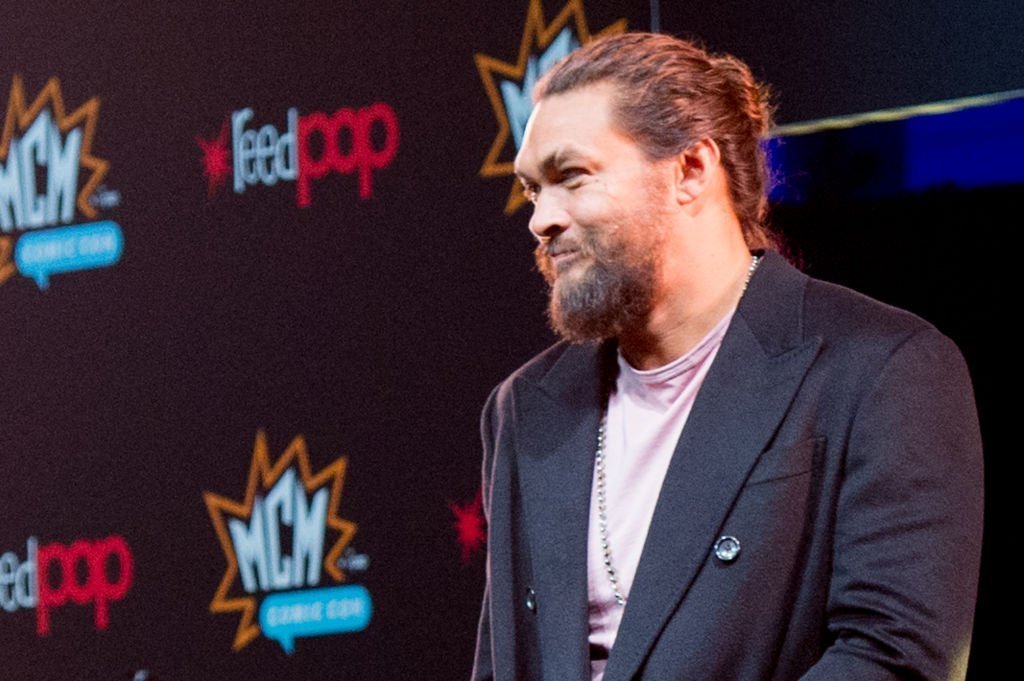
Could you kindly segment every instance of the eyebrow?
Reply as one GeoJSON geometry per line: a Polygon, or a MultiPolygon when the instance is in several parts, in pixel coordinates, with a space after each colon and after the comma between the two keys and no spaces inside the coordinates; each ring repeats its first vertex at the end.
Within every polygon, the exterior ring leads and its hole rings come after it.
{"type": "MultiPolygon", "coordinates": [[[[561,165],[566,162],[585,155],[582,151],[572,144],[565,144],[558,147],[541,161],[540,166],[541,175],[547,175],[554,171],[561,165]]],[[[516,176],[522,181],[531,181],[532,179],[528,174],[519,170],[515,170],[516,176]]]]}

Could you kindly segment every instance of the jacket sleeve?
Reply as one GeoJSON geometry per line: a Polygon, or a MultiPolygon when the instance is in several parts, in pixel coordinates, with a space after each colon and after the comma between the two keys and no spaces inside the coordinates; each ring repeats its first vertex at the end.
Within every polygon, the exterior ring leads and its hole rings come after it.
{"type": "MultiPolygon", "coordinates": [[[[478,627],[475,655],[471,681],[491,681],[494,677],[491,638],[490,615],[490,533],[488,529],[486,582],[478,627]]],[[[482,486],[481,490],[484,515],[490,527],[491,496],[491,474],[494,456],[494,414],[499,386],[493,390],[486,402],[481,419],[481,437],[483,449],[482,474],[482,486]]]]}
{"type": "Polygon", "coordinates": [[[981,441],[969,375],[964,360],[952,342],[930,327],[910,335],[890,356],[865,393],[853,418],[836,513],[832,576],[829,588],[827,622],[832,644],[818,662],[802,677],[803,681],[924,679],[942,681],[965,678],[977,587],[982,528],[983,479],[981,441]]]}

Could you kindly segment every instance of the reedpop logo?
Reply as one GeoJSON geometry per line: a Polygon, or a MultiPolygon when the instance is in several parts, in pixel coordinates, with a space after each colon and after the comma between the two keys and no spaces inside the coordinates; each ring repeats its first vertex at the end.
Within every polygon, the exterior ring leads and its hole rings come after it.
{"type": "Polygon", "coordinates": [[[15,75],[10,90],[0,143],[0,246],[0,285],[17,272],[33,279],[41,290],[47,288],[51,274],[111,266],[119,261],[123,247],[123,236],[118,223],[108,220],[44,229],[73,223],[76,213],[89,220],[96,219],[100,208],[111,208],[121,203],[118,192],[105,189],[101,184],[109,168],[107,161],[94,155],[92,147],[99,114],[100,100],[95,96],[70,113],[66,111],[59,80],[54,77],[49,80],[32,103],[28,104],[21,78],[15,75]],[[79,182],[79,173],[83,169],[90,173],[84,183],[79,182]]]}
{"type": "Polygon", "coordinates": [[[337,515],[348,461],[342,456],[314,475],[303,436],[296,436],[279,459],[271,464],[265,433],[259,431],[256,437],[244,499],[241,503],[208,491],[204,493],[206,506],[228,564],[209,609],[216,614],[238,612],[241,616],[232,647],[237,653],[260,634],[278,641],[289,655],[294,651],[296,638],[363,631],[368,625],[373,611],[370,595],[366,588],[356,584],[321,586],[322,582],[338,584],[346,580],[346,573],[364,572],[370,560],[349,546],[358,525],[337,515]]]}
{"type": "Polygon", "coordinates": [[[110,617],[110,603],[124,599],[131,585],[133,578],[133,556],[125,538],[114,535],[98,540],[79,539],[68,545],[53,543],[40,546],[36,537],[30,537],[26,542],[26,557],[20,561],[15,552],[9,551],[0,555],[0,607],[9,614],[21,609],[36,609],[36,635],[48,636],[52,629],[52,613],[70,603],[82,606],[92,604],[94,609],[94,626],[101,630],[108,628],[110,617]]]}
{"type": "Polygon", "coordinates": [[[283,132],[269,122],[257,127],[248,127],[255,116],[252,107],[233,111],[215,139],[195,138],[202,151],[203,171],[208,183],[208,194],[211,198],[230,178],[233,192],[238,195],[257,185],[272,186],[280,182],[296,182],[296,203],[301,209],[312,205],[312,184],[331,173],[343,175],[356,174],[358,178],[358,195],[363,200],[373,197],[373,173],[389,166],[398,150],[400,133],[397,115],[387,103],[378,102],[362,109],[342,108],[331,114],[317,112],[300,116],[296,107],[287,110],[283,132]]]}

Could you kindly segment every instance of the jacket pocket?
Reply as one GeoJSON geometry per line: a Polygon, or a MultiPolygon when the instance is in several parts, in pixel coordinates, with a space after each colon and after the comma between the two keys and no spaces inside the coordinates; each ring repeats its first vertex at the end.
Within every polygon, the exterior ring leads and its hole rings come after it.
{"type": "Polygon", "coordinates": [[[819,454],[825,450],[826,439],[823,435],[806,439],[797,443],[788,443],[775,446],[761,454],[758,461],[747,480],[745,487],[749,487],[773,481],[804,474],[814,469],[819,454]]]}

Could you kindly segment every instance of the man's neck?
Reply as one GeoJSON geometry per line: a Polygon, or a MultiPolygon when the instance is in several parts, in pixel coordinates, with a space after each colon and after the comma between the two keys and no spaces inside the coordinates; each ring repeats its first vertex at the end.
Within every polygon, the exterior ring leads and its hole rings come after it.
{"type": "Polygon", "coordinates": [[[685,276],[669,282],[664,294],[659,296],[645,324],[635,331],[622,334],[618,340],[623,357],[635,368],[645,370],[664,366],[692,349],[721,319],[735,308],[741,297],[751,271],[752,257],[744,244],[724,250],[719,257],[703,258],[701,262],[679,263],[666,263],[665,271],[685,272],[685,276]]]}

